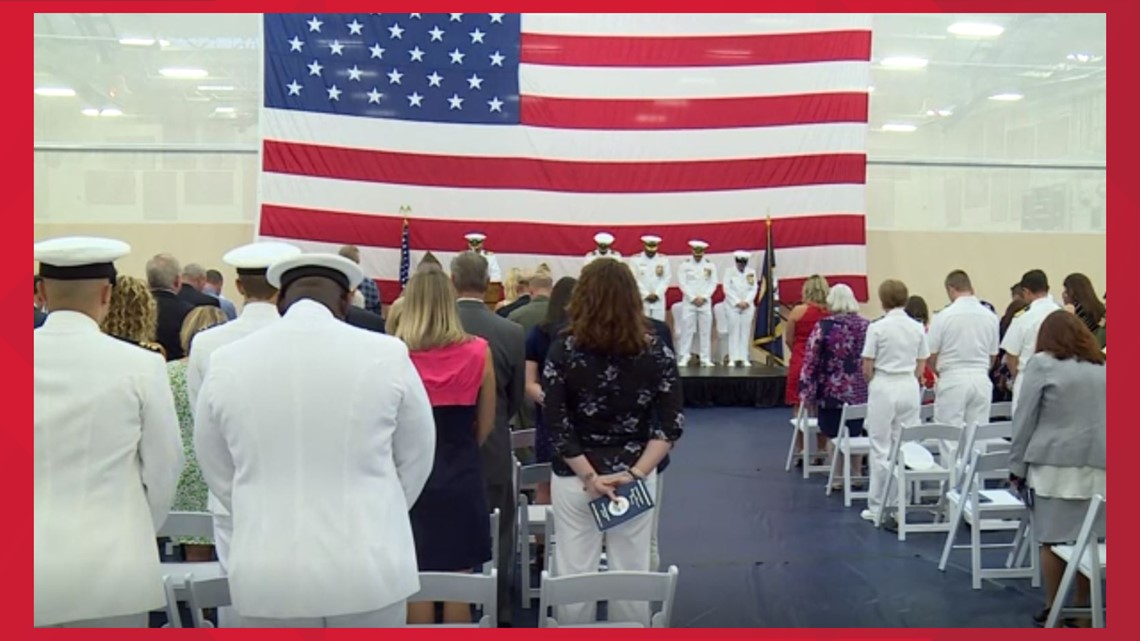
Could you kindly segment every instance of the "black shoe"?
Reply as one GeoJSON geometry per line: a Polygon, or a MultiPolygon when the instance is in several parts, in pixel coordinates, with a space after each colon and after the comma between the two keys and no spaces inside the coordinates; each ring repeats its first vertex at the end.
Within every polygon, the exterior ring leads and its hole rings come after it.
{"type": "Polygon", "coordinates": [[[881,524],[882,528],[889,532],[896,533],[898,532],[898,523],[895,517],[891,516],[884,519],[881,524]]]}

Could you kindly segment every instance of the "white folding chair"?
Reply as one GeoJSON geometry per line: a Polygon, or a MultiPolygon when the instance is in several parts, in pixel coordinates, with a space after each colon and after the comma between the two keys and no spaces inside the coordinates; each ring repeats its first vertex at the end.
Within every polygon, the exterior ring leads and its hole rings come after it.
{"type": "Polygon", "coordinates": [[[999,402],[991,403],[989,415],[989,422],[1012,421],[1012,403],[1008,401],[1004,402],[999,402]]]}
{"type": "MultiPolygon", "coordinates": [[[[932,453],[922,444],[928,441],[938,441],[957,438],[961,430],[953,426],[928,423],[914,426],[903,426],[899,436],[893,444],[888,461],[889,476],[883,496],[890,496],[891,490],[897,490],[896,509],[897,533],[898,541],[905,541],[908,532],[945,532],[949,525],[937,516],[940,506],[929,506],[937,513],[932,523],[916,523],[906,520],[911,499],[920,499],[918,490],[923,482],[935,482],[939,484],[938,496],[941,496],[950,478],[949,470],[936,462],[932,453]]],[[[876,521],[876,527],[881,523],[883,511],[879,512],[876,521]]]]}
{"type": "Polygon", "coordinates": [[[521,587],[520,594],[523,606],[529,608],[540,595],[540,588],[534,587],[531,578],[532,553],[531,548],[532,537],[544,536],[546,521],[546,515],[549,505],[531,505],[523,491],[536,486],[540,483],[550,482],[551,476],[551,465],[547,463],[515,467],[518,487],[517,522],[521,575],[521,587]]]}
{"type": "Polygon", "coordinates": [[[550,612],[553,607],[604,601],[627,601],[646,602],[652,605],[660,602],[660,609],[651,615],[650,628],[668,628],[670,625],[679,571],[676,566],[670,566],[667,572],[614,572],[581,574],[554,578],[546,571],[542,572],[541,596],[538,622],[540,628],[555,627],[590,627],[641,628],[645,626],[638,622],[609,621],[583,625],[561,626],[550,612]]]}
{"type": "Polygon", "coordinates": [[[807,479],[811,473],[830,473],[832,467],[826,463],[818,465],[811,464],[811,459],[821,454],[816,447],[815,442],[818,431],[818,422],[816,418],[809,417],[805,407],[801,405],[795,417],[790,420],[793,429],[787,457],[785,471],[791,471],[795,457],[795,447],[798,434],[802,434],[802,446],[801,453],[803,478],[807,479]]]}
{"type": "MultiPolygon", "coordinates": [[[[985,479],[1003,473],[1008,476],[1008,452],[982,453],[974,450],[964,474],[961,487],[952,489],[946,494],[952,516],[938,569],[944,572],[952,549],[969,547],[971,554],[972,588],[979,589],[984,578],[1030,578],[1033,586],[1038,588],[1040,581],[1036,555],[1030,555],[1030,566],[1026,568],[1018,567],[986,568],[982,566],[981,552],[983,548],[995,548],[1016,547],[1016,541],[1006,544],[981,544],[982,531],[1017,530],[1030,516],[1029,511],[1022,500],[1009,489],[983,489],[985,479]],[[970,526],[971,539],[969,546],[954,546],[960,525],[964,522],[970,526]]],[[[1037,547],[1031,526],[1028,530],[1030,549],[1037,547]]]]}
{"type": "Polygon", "coordinates": [[[163,576],[163,586],[166,603],[166,607],[167,623],[162,627],[175,628],[182,628],[183,626],[179,609],[179,601],[176,595],[174,578],[169,575],[163,576]]]}
{"type": "Polygon", "coordinates": [[[188,605],[193,623],[195,628],[213,628],[213,624],[204,616],[204,610],[228,607],[232,605],[227,577],[199,578],[191,574],[185,577],[188,605]]]}
{"type": "Polygon", "coordinates": [[[1094,531],[1095,526],[1106,510],[1104,499],[1098,495],[1092,498],[1075,545],[1054,545],[1049,549],[1067,564],[1053,602],[1051,605],[1045,627],[1056,627],[1062,615],[1066,617],[1081,614],[1091,614],[1093,628],[1103,628],[1105,612],[1104,595],[1101,589],[1106,572],[1106,543],[1098,543],[1094,531]],[[1090,581],[1090,607],[1064,607],[1078,571],[1083,576],[1090,581]]]}
{"type": "MultiPolygon", "coordinates": [[[[213,540],[213,517],[210,513],[200,512],[170,512],[157,533],[157,538],[201,538],[213,540]]],[[[191,574],[200,577],[212,578],[225,575],[219,562],[210,560],[209,562],[169,562],[160,564],[161,575],[170,577],[174,594],[178,600],[186,600],[185,577],[191,574]]]]}
{"type": "Polygon", "coordinates": [[[511,432],[511,451],[522,449],[530,448],[534,447],[536,430],[534,429],[520,429],[511,432]]]}
{"type": "Polygon", "coordinates": [[[843,468],[844,507],[851,507],[853,499],[866,499],[869,492],[865,489],[860,491],[852,489],[852,481],[856,479],[863,481],[865,486],[869,481],[868,477],[862,476],[861,469],[854,474],[851,467],[851,456],[856,455],[868,456],[870,452],[870,438],[865,436],[851,438],[848,422],[866,418],[867,404],[851,405],[845,404],[841,413],[838,437],[832,441],[835,447],[832,456],[826,494],[830,497],[838,466],[842,454],[843,468]]]}
{"type": "Polygon", "coordinates": [[[492,542],[492,559],[484,564],[483,573],[489,574],[498,567],[499,553],[500,531],[499,529],[500,525],[501,513],[499,508],[495,508],[490,516],[490,530],[492,542]]]}
{"type": "MultiPolygon", "coordinates": [[[[951,487],[961,486],[961,476],[971,456],[975,450],[985,453],[1008,450],[1009,444],[1008,439],[1012,437],[1012,422],[991,422],[973,426],[967,426],[962,430],[957,444],[953,449],[953,459],[951,468],[951,487]]],[[[997,475],[993,475],[989,478],[997,480],[1001,478],[997,475]]]]}
{"type": "Polygon", "coordinates": [[[419,573],[420,590],[408,599],[408,603],[425,602],[448,602],[472,604],[480,610],[479,620],[470,624],[446,624],[408,625],[413,628],[497,628],[497,570],[493,570],[488,574],[477,574],[430,572],[419,573]]]}
{"type": "Polygon", "coordinates": [[[919,417],[921,422],[925,423],[932,422],[934,415],[934,404],[921,404],[919,410],[919,417]]]}

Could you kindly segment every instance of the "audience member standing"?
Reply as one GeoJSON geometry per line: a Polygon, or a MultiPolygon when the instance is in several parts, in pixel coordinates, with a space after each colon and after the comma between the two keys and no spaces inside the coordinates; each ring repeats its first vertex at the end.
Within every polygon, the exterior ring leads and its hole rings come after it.
{"type": "Polygon", "coordinates": [[[908,295],[906,285],[896,280],[886,280],[879,286],[878,295],[886,315],[869,324],[862,354],[864,378],[868,381],[868,406],[865,427],[870,439],[870,480],[868,507],[860,514],[865,520],[875,521],[883,509],[895,501],[885,491],[890,470],[888,466],[890,452],[903,426],[918,425],[921,396],[920,381],[929,353],[925,333],[921,324],[908,316],[904,310],[908,295]]]}
{"type": "Polygon", "coordinates": [[[503,286],[504,299],[495,305],[495,313],[505,318],[514,310],[529,302],[529,274],[524,273],[520,267],[513,267],[509,270],[503,286]]]}
{"type": "MultiPolygon", "coordinates": [[[[786,376],[785,403],[793,407],[793,413],[798,412],[800,397],[798,387],[807,340],[819,320],[828,315],[827,302],[829,291],[826,279],[818,275],[813,275],[804,281],[801,292],[802,301],[792,309],[786,322],[784,332],[787,348],[785,353],[790,354],[786,376]]],[[[822,451],[827,447],[827,439],[825,434],[817,432],[817,450],[822,451]]],[[[795,447],[798,454],[805,445],[802,432],[797,432],[795,447]]],[[[802,457],[797,456],[797,466],[802,465],[802,457]]]]}
{"type": "Polygon", "coordinates": [[[1050,295],[1048,281],[1045,273],[1040,270],[1031,270],[1023,275],[1021,282],[1024,300],[1029,301],[1029,305],[1013,319],[1001,343],[1001,348],[1006,352],[1004,361],[1014,379],[1012,401],[1015,412],[1018,401],[1018,395],[1021,382],[1021,371],[1025,368],[1036,349],[1038,330],[1045,317],[1060,308],[1050,295]]]}
{"type": "MultiPolygon", "coordinates": [[[[383,316],[382,309],[382,303],[379,289],[375,281],[371,278],[365,275],[357,289],[364,297],[364,309],[378,315],[383,316]]],[[[353,245],[345,245],[340,248],[339,255],[350,260],[359,266],[361,262],[361,256],[359,248],[353,245]]]]}
{"type": "Polygon", "coordinates": [[[677,344],[678,365],[687,365],[690,359],[694,335],[698,340],[697,352],[701,367],[712,367],[716,364],[711,360],[712,304],[712,297],[718,285],[717,268],[705,255],[709,243],[699,240],[691,240],[689,244],[691,251],[691,256],[683,260],[678,270],[678,282],[682,295],[681,319],[677,344]]]}
{"type": "MultiPolygon", "coordinates": [[[[471,572],[492,558],[488,502],[479,450],[495,428],[496,380],[492,352],[486,340],[465,333],[457,312],[455,290],[444,273],[436,272],[415,274],[405,288],[404,305],[396,335],[407,344],[413,362],[423,381],[434,413],[436,440],[434,464],[425,488],[410,512],[419,571],[471,572]]],[[[444,623],[470,623],[470,607],[467,603],[444,603],[444,623]]],[[[410,604],[408,623],[421,624],[434,622],[434,603],[410,604]]],[[[469,259],[484,260],[480,255],[468,252],[469,259]]]]}
{"type": "MultiPolygon", "coordinates": [[[[904,309],[908,316],[917,321],[923,326],[924,332],[929,332],[931,321],[931,315],[925,299],[920,296],[912,295],[908,299],[904,309]]],[[[929,361],[923,372],[921,383],[924,390],[934,390],[937,381],[937,377],[929,361]]]]}
{"type": "Polygon", "coordinates": [[[116,273],[112,262],[130,253],[125,242],[91,238],[59,238],[34,245],[34,259],[40,262],[44,298],[52,311],[42,328],[34,333],[34,625],[61,627],[146,627],[147,613],[165,604],[155,534],[167,516],[183,464],[173,399],[162,358],[101,333],[99,326],[107,312],[116,273]]]}
{"type": "Polygon", "coordinates": [[[335,255],[303,254],[274,263],[265,279],[279,293],[282,319],[217,351],[211,359],[195,411],[195,444],[201,469],[211,491],[233,517],[233,538],[227,570],[233,604],[247,627],[303,627],[356,628],[404,626],[406,619],[406,599],[420,589],[409,513],[430,474],[436,441],[429,400],[405,346],[391,337],[358,330],[342,321],[352,291],[364,277],[357,264],[335,255]]]}
{"type": "MultiPolygon", "coordinates": [[[[1052,545],[1075,543],[1093,495],[1106,496],[1106,379],[1105,360],[1086,325],[1075,315],[1053,311],[1040,324],[1035,355],[1024,368],[1018,405],[1013,418],[1013,437],[1010,455],[1010,472],[1024,494],[1026,484],[1034,498],[1029,502],[1036,541],[1041,545],[1041,560],[1047,604],[1052,604],[1066,564],[1050,550],[1052,545]]],[[[1077,605],[1088,605],[1089,583],[1087,578],[1079,575],[1077,605]]],[[[1096,536],[1105,537],[1104,520],[1096,523],[1096,536]]],[[[1035,617],[1040,626],[1046,621],[1049,607],[1035,617]]]]}
{"type": "Polygon", "coordinates": [[[220,307],[226,316],[227,320],[234,320],[237,316],[236,308],[232,301],[223,295],[224,278],[220,271],[213,269],[206,270],[206,284],[203,289],[203,293],[216,298],[219,302],[220,307]]]}
{"type": "Polygon", "coordinates": [[[547,272],[540,272],[531,276],[529,284],[530,302],[516,309],[507,316],[509,320],[522,325],[524,332],[528,332],[545,318],[553,284],[553,277],[547,272]]]}
{"type": "Polygon", "coordinates": [[[146,283],[136,278],[124,275],[119,275],[112,290],[111,299],[106,316],[101,324],[102,330],[113,337],[149,350],[165,355],[165,350],[155,342],[157,327],[157,307],[155,299],[148,290],[146,283]]]}
{"type": "Polygon", "coordinates": [[[489,509],[500,509],[498,562],[498,619],[500,626],[509,626],[512,622],[511,579],[515,565],[516,495],[513,486],[513,465],[511,455],[510,421],[522,407],[524,392],[525,351],[523,330],[519,325],[496,315],[487,309],[482,296],[489,284],[486,260],[475,252],[463,252],[451,261],[451,279],[458,296],[457,305],[458,315],[464,331],[487,341],[493,357],[496,386],[495,421],[494,429],[480,449],[489,509]]]}
{"type": "Polygon", "coordinates": [[[1062,300],[1066,310],[1076,314],[1090,331],[1095,333],[1100,326],[1106,312],[1105,305],[1098,298],[1090,280],[1086,275],[1079,273],[1074,273],[1067,276],[1063,282],[1062,300]]]}
{"type": "MultiPolygon", "coordinates": [[[[644,317],[636,281],[625,263],[600,259],[585,267],[571,299],[569,331],[553,343],[544,368],[545,418],[552,432],[557,457],[553,461],[552,500],[558,539],[554,557],[559,574],[573,575],[597,572],[604,539],[609,568],[614,571],[646,571],[649,567],[652,518],[646,514],[601,533],[590,512],[589,501],[604,496],[614,497],[615,488],[641,478],[654,493],[657,466],[682,434],[683,422],[681,390],[674,354],[655,336],[644,317]]],[[[609,620],[649,624],[648,604],[613,600],[609,604],[609,620]]],[[[560,608],[556,618],[563,624],[586,623],[594,619],[594,603],[560,608]]]]}
{"type": "Polygon", "coordinates": [[[194,306],[178,296],[182,286],[181,279],[181,269],[177,260],[169,254],[158,254],[146,262],[146,273],[148,285],[157,305],[157,325],[156,340],[164,349],[168,361],[181,359],[185,356],[181,346],[180,337],[181,327],[186,316],[194,306]]]}
{"type": "Polygon", "coordinates": [[[220,307],[219,299],[204,292],[207,285],[206,270],[198,264],[192,263],[186,265],[182,271],[181,287],[178,293],[179,297],[194,306],[211,306],[220,307]]]}

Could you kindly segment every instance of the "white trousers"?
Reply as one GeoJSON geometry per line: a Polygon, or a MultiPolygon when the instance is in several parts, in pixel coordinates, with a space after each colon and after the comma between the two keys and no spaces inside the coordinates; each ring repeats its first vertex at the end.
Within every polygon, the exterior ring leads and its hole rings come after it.
{"type": "Polygon", "coordinates": [[[91,629],[97,628],[110,629],[144,628],[148,627],[148,613],[140,613],[137,614],[76,621],[50,625],[41,627],[54,628],[91,629]]]}
{"type": "Polygon", "coordinates": [[[655,303],[643,302],[644,310],[644,314],[649,317],[664,322],[666,319],[666,311],[664,299],[659,298],[655,303]]]}
{"type": "Polygon", "coordinates": [[[656,479],[655,494],[654,499],[655,507],[652,511],[652,522],[650,546],[650,571],[657,572],[660,568],[660,558],[658,540],[659,522],[662,504],[663,484],[663,476],[657,474],[656,479]]]}
{"type": "MultiPolygon", "coordinates": [[[[553,476],[551,484],[552,504],[557,542],[554,548],[555,562],[559,575],[597,573],[604,539],[607,553],[608,567],[610,571],[649,571],[653,518],[647,513],[603,533],[598,530],[588,505],[590,499],[578,477],[553,476]]],[[[640,623],[648,627],[650,623],[649,604],[644,602],[612,601],[608,603],[609,621],[640,623]]],[[[555,617],[560,625],[576,625],[596,622],[596,602],[557,607],[555,617]]],[[[645,480],[649,490],[656,496],[656,471],[645,480]]]]}
{"type": "MultiPolygon", "coordinates": [[[[934,416],[935,423],[972,429],[978,425],[988,423],[992,396],[992,383],[987,370],[977,370],[963,369],[940,373],[935,389],[934,416]]],[[[957,457],[957,444],[944,441],[939,444],[944,463],[954,462],[957,457]]]]}
{"type": "Polygon", "coordinates": [[[728,328],[728,353],[730,362],[734,363],[738,361],[748,363],[750,359],[750,349],[752,338],[755,307],[751,305],[743,310],[733,306],[726,305],[725,312],[728,328]]]}
{"type": "Polygon", "coordinates": [[[712,306],[711,301],[707,301],[700,308],[688,302],[682,303],[680,328],[676,352],[679,359],[687,359],[692,352],[694,333],[698,335],[698,356],[702,362],[711,362],[711,340],[712,306]]]}
{"type": "MultiPolygon", "coordinates": [[[[214,534],[215,552],[223,569],[227,567],[228,557],[233,531],[233,522],[231,514],[214,512],[214,534]]],[[[218,628],[234,628],[243,627],[241,617],[233,607],[223,607],[218,609],[218,628]]]]}
{"type": "Polygon", "coordinates": [[[398,628],[407,626],[407,605],[405,599],[381,609],[367,612],[329,617],[286,619],[243,617],[243,627],[248,628],[339,628],[343,629],[364,628],[398,628]]]}
{"type": "Polygon", "coordinates": [[[894,505],[894,496],[884,496],[890,472],[889,465],[890,453],[904,426],[911,426],[920,424],[920,405],[921,391],[918,380],[912,373],[900,374],[887,374],[876,371],[868,387],[868,397],[867,414],[864,426],[870,441],[870,454],[869,461],[870,475],[868,508],[873,515],[877,515],[886,504],[894,505]]]}

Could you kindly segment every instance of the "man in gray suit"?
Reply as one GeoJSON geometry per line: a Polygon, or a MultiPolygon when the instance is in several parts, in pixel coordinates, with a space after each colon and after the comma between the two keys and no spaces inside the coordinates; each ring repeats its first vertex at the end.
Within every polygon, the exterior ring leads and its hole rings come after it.
{"type": "Polygon", "coordinates": [[[496,383],[496,420],[494,430],[481,449],[483,470],[490,509],[500,509],[498,583],[499,624],[505,628],[511,625],[512,601],[510,597],[511,573],[515,565],[514,552],[515,497],[512,485],[512,469],[509,419],[518,413],[524,394],[525,360],[525,340],[522,327],[518,324],[500,317],[488,309],[484,301],[484,293],[489,284],[487,260],[476,252],[465,252],[457,255],[451,262],[451,278],[458,295],[458,312],[465,331],[488,341],[493,355],[496,383]]]}

